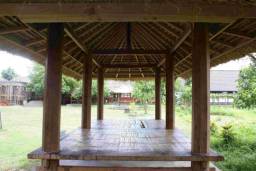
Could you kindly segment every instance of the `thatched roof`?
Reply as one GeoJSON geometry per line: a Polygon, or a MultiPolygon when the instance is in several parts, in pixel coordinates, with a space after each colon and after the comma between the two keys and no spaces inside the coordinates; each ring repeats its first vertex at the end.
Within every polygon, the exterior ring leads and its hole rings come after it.
{"type": "MultiPolygon", "coordinates": [[[[81,78],[82,70],[82,62],[86,54],[93,54],[93,77],[97,76],[98,67],[105,67],[105,77],[117,79],[142,79],[153,78],[155,74],[154,69],[161,66],[161,74],[165,75],[165,59],[166,53],[171,53],[170,57],[175,58],[175,73],[180,76],[185,76],[191,72],[191,61],[192,39],[191,33],[193,29],[193,22],[168,22],[170,18],[158,17],[161,19],[155,21],[151,18],[143,22],[139,22],[133,18],[127,18],[127,22],[123,22],[124,18],[122,15],[119,22],[111,22],[106,20],[100,21],[95,20],[95,14],[100,14],[100,11],[95,11],[89,14],[84,14],[90,22],[78,22],[72,18],[72,22],[65,23],[65,36],[63,66],[63,72],[76,78],[81,78]],[[90,15],[92,15],[92,20],[89,19],[90,15]]],[[[226,23],[209,23],[210,41],[210,50],[211,66],[226,62],[230,60],[239,58],[249,53],[256,51],[256,16],[250,17],[256,11],[254,1],[239,1],[242,9],[248,9],[248,13],[242,13],[248,18],[238,18],[242,14],[237,14],[238,19],[234,19],[235,13],[229,18],[233,21],[226,23]]],[[[0,48],[7,51],[28,57],[33,60],[43,64],[46,54],[47,24],[43,23],[33,22],[36,18],[31,18],[34,20],[27,20],[32,17],[28,14],[18,16],[27,12],[25,10],[16,12],[17,16],[6,16],[0,18],[0,48]]],[[[40,2],[58,3],[62,10],[65,3],[71,2],[75,4],[78,0],[47,1],[41,0],[40,2]]],[[[214,6],[215,3],[223,3],[230,9],[228,5],[235,6],[236,1],[216,1],[206,2],[213,3],[212,7],[217,9],[218,6],[214,6]]],[[[30,1],[14,0],[9,2],[15,3],[20,2],[32,3],[38,1],[28,0],[30,1]]],[[[120,1],[93,1],[89,0],[84,2],[89,2],[93,4],[95,2],[122,2],[120,1]]],[[[148,7],[150,3],[156,3],[159,1],[142,1],[147,3],[143,5],[148,7]]],[[[202,22],[206,18],[197,14],[202,22]]],[[[63,21],[69,21],[67,16],[63,16],[63,21]]],[[[215,16],[218,20],[222,21],[220,16],[215,16]]],[[[105,6],[101,5],[91,9],[99,8],[105,6]]],[[[221,14],[226,14],[222,7],[221,14]]],[[[0,12],[2,15],[10,11],[6,10],[7,12],[0,12]]],[[[226,16],[224,22],[230,19],[226,16]]],[[[140,16],[139,20],[143,19],[140,12],[140,16]]],[[[208,14],[202,8],[202,12],[208,14]]],[[[36,8],[35,10],[31,12],[37,13],[36,8]]],[[[241,8],[234,8],[236,11],[241,8]]],[[[43,16],[37,16],[42,19],[43,16]]],[[[182,17],[180,13],[178,17],[182,17]]],[[[42,13],[46,12],[42,10],[42,13]]]]}

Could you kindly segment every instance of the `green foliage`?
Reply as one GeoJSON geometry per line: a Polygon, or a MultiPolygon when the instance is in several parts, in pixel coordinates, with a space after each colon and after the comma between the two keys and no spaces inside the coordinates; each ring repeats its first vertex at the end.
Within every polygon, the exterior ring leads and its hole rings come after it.
{"type": "Polygon", "coordinates": [[[238,83],[238,92],[234,102],[235,106],[239,107],[240,108],[252,108],[256,107],[256,68],[256,64],[255,60],[254,62],[255,58],[252,63],[249,67],[245,68],[240,71],[238,83]]]}
{"type": "Polygon", "coordinates": [[[219,116],[217,115],[224,116],[231,116],[238,111],[238,109],[232,108],[227,109],[227,107],[217,106],[211,106],[211,109],[210,114],[212,115],[219,116]]]}
{"type": "Polygon", "coordinates": [[[63,76],[62,79],[62,94],[66,95],[70,95],[73,94],[73,93],[78,85],[79,85],[79,82],[73,78],[65,76],[63,76]]]}
{"type": "Polygon", "coordinates": [[[32,71],[29,76],[30,80],[30,84],[29,82],[28,87],[29,91],[34,92],[36,96],[41,96],[43,95],[44,83],[44,75],[45,71],[44,67],[38,64],[35,64],[33,67],[32,71]]]}
{"type": "Polygon", "coordinates": [[[78,100],[79,99],[81,99],[82,95],[82,81],[80,81],[82,80],[78,81],[77,85],[71,95],[71,97],[78,100]]]}
{"type": "Polygon", "coordinates": [[[133,94],[133,97],[139,100],[144,104],[144,109],[146,115],[148,108],[147,106],[150,100],[152,100],[154,97],[154,87],[155,89],[154,82],[152,81],[136,81],[134,84],[133,91],[132,96],[133,94]]]}
{"type": "Polygon", "coordinates": [[[224,145],[228,145],[234,143],[235,139],[235,133],[233,132],[232,125],[230,124],[229,124],[222,126],[222,128],[221,137],[224,145]]]}
{"type": "MultiPolygon", "coordinates": [[[[30,80],[30,82],[28,86],[28,89],[32,92],[34,92],[36,96],[41,96],[43,95],[44,85],[44,80],[45,70],[43,66],[38,64],[35,64],[32,71],[29,76],[30,80]]],[[[78,81],[70,77],[63,75],[62,78],[62,94],[70,96],[75,90],[79,85],[78,81]]]]}
{"type": "Polygon", "coordinates": [[[192,98],[192,82],[191,77],[189,80],[188,78],[185,82],[185,85],[183,86],[180,85],[179,88],[180,86],[179,90],[181,93],[181,94],[178,101],[180,102],[180,104],[187,106],[191,106],[192,98]]]}
{"type": "Polygon", "coordinates": [[[1,74],[3,78],[10,81],[11,80],[15,77],[17,76],[17,75],[13,69],[9,67],[10,68],[8,68],[4,70],[2,70],[1,74]]]}
{"type": "Polygon", "coordinates": [[[212,121],[211,120],[210,126],[210,130],[212,135],[213,135],[217,134],[218,130],[218,127],[216,122],[212,121]]]}
{"type": "MultiPolygon", "coordinates": [[[[77,99],[81,99],[82,97],[82,81],[79,81],[75,89],[74,88],[74,92],[72,94],[72,98],[77,99]]],[[[97,86],[97,80],[92,80],[92,86],[91,93],[93,99],[94,97],[94,100],[97,96],[97,91],[98,93],[97,86]]],[[[110,96],[110,89],[106,86],[104,86],[104,97],[106,97],[110,96]]]]}

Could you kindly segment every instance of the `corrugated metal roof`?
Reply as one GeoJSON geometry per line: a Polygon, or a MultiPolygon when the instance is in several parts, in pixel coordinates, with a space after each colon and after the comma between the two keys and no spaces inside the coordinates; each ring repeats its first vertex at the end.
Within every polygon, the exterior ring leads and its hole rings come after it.
{"type": "Polygon", "coordinates": [[[108,81],[107,83],[108,87],[110,90],[110,92],[117,93],[131,93],[133,90],[132,82],[130,81],[108,81]]]}
{"type": "Polygon", "coordinates": [[[237,81],[239,77],[239,70],[211,70],[210,73],[210,91],[213,92],[236,92],[237,90],[237,81]]]}

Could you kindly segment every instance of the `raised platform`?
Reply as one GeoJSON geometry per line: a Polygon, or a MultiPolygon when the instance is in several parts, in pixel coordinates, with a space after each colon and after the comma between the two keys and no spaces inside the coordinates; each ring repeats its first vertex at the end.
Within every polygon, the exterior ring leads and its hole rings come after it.
{"type": "Polygon", "coordinates": [[[27,155],[29,159],[47,159],[70,160],[84,160],[117,161],[218,161],[223,160],[223,157],[212,151],[208,154],[191,154],[191,141],[182,134],[178,129],[170,130],[163,129],[165,126],[164,121],[146,120],[111,121],[107,120],[102,121],[97,121],[92,124],[92,129],[78,129],[61,139],[61,149],[59,153],[44,153],[41,148],[34,151],[27,155]]]}

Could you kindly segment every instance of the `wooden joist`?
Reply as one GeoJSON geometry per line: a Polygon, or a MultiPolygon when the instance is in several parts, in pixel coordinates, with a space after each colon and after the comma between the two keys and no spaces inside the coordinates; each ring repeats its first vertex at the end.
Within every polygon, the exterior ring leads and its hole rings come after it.
{"type": "MultiPolygon", "coordinates": [[[[174,46],[175,47],[172,47],[169,53],[172,54],[178,49],[181,45],[188,37],[191,33],[191,28],[188,28],[187,31],[186,30],[182,37],[178,40],[174,46]]],[[[160,63],[158,64],[158,68],[159,67],[165,63],[166,58],[162,59],[160,63]]]]}
{"type": "MultiPolygon", "coordinates": [[[[72,28],[71,28],[67,25],[66,24],[64,30],[66,33],[75,43],[85,54],[88,54],[89,52],[88,48],[83,45],[82,41],[80,39],[73,30],[72,28]]],[[[96,60],[94,59],[93,58],[93,63],[99,67],[100,67],[100,66],[96,60]]]]}
{"type": "Polygon", "coordinates": [[[0,29],[0,35],[10,34],[11,33],[15,33],[28,30],[29,28],[21,26],[17,26],[19,27],[10,27],[2,29],[0,29]]]}
{"type": "Polygon", "coordinates": [[[207,1],[192,1],[188,3],[186,0],[179,0],[181,1],[173,3],[174,2],[165,1],[150,3],[146,1],[138,3],[134,2],[115,2],[103,3],[99,2],[81,3],[0,3],[0,16],[17,16],[26,22],[84,22],[88,21],[92,22],[97,21],[107,21],[118,22],[122,21],[126,22],[131,21],[149,21],[188,22],[230,22],[239,18],[255,18],[256,14],[255,6],[252,4],[249,5],[245,0],[244,4],[240,2],[219,2],[211,3],[207,1]]]}
{"type": "Polygon", "coordinates": [[[92,53],[95,55],[164,55],[168,53],[168,50],[161,50],[145,49],[97,49],[92,51],[92,53]]]}

